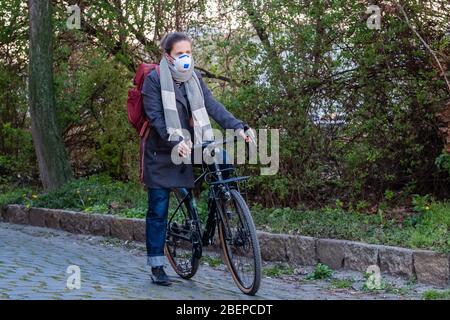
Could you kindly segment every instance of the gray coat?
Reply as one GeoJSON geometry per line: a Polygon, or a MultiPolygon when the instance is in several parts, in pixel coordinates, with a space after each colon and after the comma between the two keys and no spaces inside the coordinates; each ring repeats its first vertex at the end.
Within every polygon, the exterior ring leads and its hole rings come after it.
{"type": "MultiPolygon", "coordinates": [[[[171,160],[171,150],[179,142],[175,141],[168,141],[168,136],[165,123],[159,77],[156,70],[152,70],[145,79],[142,90],[144,108],[145,112],[151,123],[151,132],[145,146],[144,161],[144,179],[145,185],[149,188],[172,188],[181,187],[190,188],[194,187],[194,177],[192,165],[184,164],[175,165],[171,160]]],[[[243,122],[237,119],[219,102],[213,97],[212,93],[203,80],[200,72],[194,70],[198,77],[203,91],[204,97],[205,107],[209,116],[213,119],[224,129],[238,129],[243,128],[243,122]]],[[[182,128],[190,131],[193,138],[194,134],[189,124],[190,112],[190,106],[183,83],[179,89],[174,80],[174,87],[178,112],[182,128]]]]}

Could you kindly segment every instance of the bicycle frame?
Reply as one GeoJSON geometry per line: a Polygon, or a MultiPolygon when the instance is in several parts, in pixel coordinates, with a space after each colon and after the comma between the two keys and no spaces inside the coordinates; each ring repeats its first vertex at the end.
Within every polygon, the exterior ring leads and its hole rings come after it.
{"type": "MultiPolygon", "coordinates": [[[[229,191],[231,185],[240,192],[239,182],[247,180],[251,176],[237,176],[235,167],[220,169],[219,164],[215,160],[212,164],[214,168],[214,172],[210,170],[209,165],[202,163],[202,173],[195,179],[194,184],[196,186],[203,181],[209,185],[208,206],[208,215],[204,230],[199,219],[197,208],[190,192],[185,189],[178,189],[186,191],[183,197],[179,202],[178,206],[172,216],[169,220],[169,224],[177,213],[183,203],[186,201],[190,202],[190,206],[187,208],[192,208],[193,212],[190,213],[192,218],[192,223],[196,226],[199,233],[202,245],[205,246],[212,245],[214,241],[215,228],[219,218],[219,222],[223,222],[224,220],[222,208],[218,204],[218,199],[221,197],[230,197],[229,191]],[[226,170],[232,172],[227,172],[230,176],[234,175],[234,177],[223,179],[223,174],[226,170]]],[[[208,142],[195,146],[204,148],[221,144],[225,145],[227,143],[231,140],[226,140],[221,142],[208,142]]],[[[180,235],[176,236],[189,241],[180,235]]],[[[228,236],[229,231],[226,229],[226,236],[228,236]]],[[[236,141],[236,137],[234,137],[232,141],[236,141]]]]}

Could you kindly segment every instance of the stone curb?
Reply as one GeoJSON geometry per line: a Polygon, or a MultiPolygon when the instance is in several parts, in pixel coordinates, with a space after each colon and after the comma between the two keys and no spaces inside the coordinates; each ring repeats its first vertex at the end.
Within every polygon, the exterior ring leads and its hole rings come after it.
{"type": "MultiPolygon", "coordinates": [[[[449,255],[426,250],[415,250],[398,247],[368,244],[360,242],[331,239],[319,239],[311,237],[282,234],[274,234],[261,231],[257,232],[261,251],[262,259],[266,261],[276,261],[291,262],[309,266],[313,266],[320,262],[334,269],[345,269],[365,272],[370,265],[378,265],[381,271],[388,274],[406,277],[416,277],[418,282],[447,287],[450,283],[450,262],[449,255]]],[[[23,206],[15,205],[8,205],[0,209],[0,222],[6,222],[18,224],[29,224],[35,226],[64,230],[73,233],[79,233],[114,237],[119,239],[145,242],[145,219],[137,219],[125,218],[104,214],[90,214],[56,209],[34,208],[27,209],[23,206]]],[[[219,250],[218,241],[216,237],[216,245],[210,249],[219,250]]]]}

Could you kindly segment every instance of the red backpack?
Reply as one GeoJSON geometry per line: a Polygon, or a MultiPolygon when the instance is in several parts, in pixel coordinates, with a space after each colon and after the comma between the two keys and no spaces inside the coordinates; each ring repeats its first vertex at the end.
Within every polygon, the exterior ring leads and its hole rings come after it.
{"type": "Polygon", "coordinates": [[[149,64],[143,63],[138,66],[133,82],[135,87],[128,90],[127,108],[128,116],[128,120],[133,127],[137,130],[140,138],[140,156],[139,179],[142,184],[144,181],[144,161],[145,143],[150,133],[150,123],[145,113],[143,103],[143,98],[141,92],[145,78],[155,68],[159,75],[159,64],[149,64]]]}

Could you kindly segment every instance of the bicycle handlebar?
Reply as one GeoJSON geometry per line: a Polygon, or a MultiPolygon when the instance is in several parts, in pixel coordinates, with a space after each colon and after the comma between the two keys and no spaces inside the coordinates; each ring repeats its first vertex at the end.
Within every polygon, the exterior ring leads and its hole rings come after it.
{"type": "MultiPolygon", "coordinates": [[[[225,139],[227,140],[217,141],[206,141],[200,144],[194,144],[192,147],[192,149],[204,148],[209,147],[214,147],[220,145],[224,145],[231,142],[235,142],[239,139],[237,138],[244,139],[240,136],[236,136],[236,135],[231,138],[225,139]]],[[[246,131],[250,129],[250,127],[247,123],[243,123],[243,128],[244,132],[248,132],[246,131]]],[[[252,138],[253,140],[253,135],[252,138]]]]}
{"type": "Polygon", "coordinates": [[[192,148],[192,149],[196,149],[209,147],[213,147],[221,145],[224,145],[231,142],[236,142],[238,139],[239,138],[243,140],[243,138],[239,136],[232,136],[234,137],[230,138],[220,141],[206,141],[200,144],[194,144],[192,148]]]}

